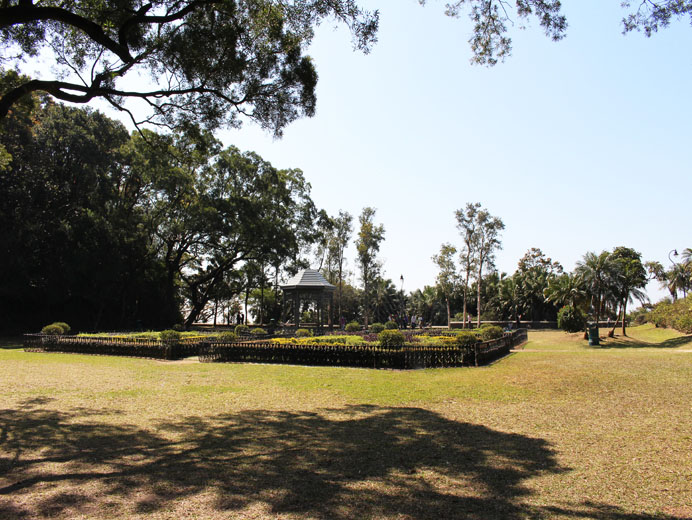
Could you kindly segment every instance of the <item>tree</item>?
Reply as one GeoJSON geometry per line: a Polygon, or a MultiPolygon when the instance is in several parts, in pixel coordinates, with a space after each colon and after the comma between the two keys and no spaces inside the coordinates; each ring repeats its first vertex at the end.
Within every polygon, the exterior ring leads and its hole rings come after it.
{"type": "MultiPolygon", "coordinates": [[[[309,195],[309,187],[300,170],[277,170],[254,153],[242,153],[233,146],[219,153],[212,165],[203,169],[197,181],[197,198],[189,208],[197,237],[193,256],[189,262],[178,270],[190,308],[185,324],[189,327],[196,319],[198,314],[210,300],[215,286],[223,281],[224,274],[251,260],[257,261],[261,273],[267,266],[276,264],[278,260],[294,257],[300,247],[301,237],[312,224],[318,213],[309,195]]],[[[261,274],[259,280],[260,289],[266,281],[266,275],[261,274]]]]}
{"type": "Polygon", "coordinates": [[[587,307],[588,297],[585,291],[583,282],[577,274],[564,273],[549,280],[548,285],[544,290],[544,296],[547,301],[561,307],[566,306],[577,308],[583,310],[587,307]]]}
{"type": "Polygon", "coordinates": [[[446,311],[441,304],[435,287],[425,286],[422,290],[418,289],[412,292],[410,296],[410,304],[416,314],[422,316],[426,324],[440,324],[444,322],[446,311]]]}
{"type": "MultiPolygon", "coordinates": [[[[67,102],[86,103],[100,97],[134,117],[126,101],[139,100],[151,110],[141,122],[183,126],[198,123],[211,127],[240,124],[240,115],[249,117],[279,135],[284,126],[299,117],[314,114],[317,74],[309,57],[304,55],[317,25],[329,17],[350,27],[356,47],[367,52],[375,41],[379,21],[378,12],[363,11],[354,0],[127,0],[113,4],[90,0],[57,1],[5,0],[0,6],[0,46],[11,53],[3,60],[15,68],[25,59],[46,51],[53,53],[59,72],[57,79],[32,79],[0,93],[0,119],[24,96],[40,91],[67,102]],[[159,78],[152,88],[126,88],[123,79],[139,75],[159,78]]],[[[470,42],[474,63],[492,66],[510,54],[512,41],[507,28],[516,19],[536,18],[548,37],[558,41],[566,35],[567,23],[559,0],[517,0],[514,10],[507,0],[455,0],[447,5],[446,14],[457,18],[467,6],[473,26],[470,42]]],[[[656,2],[637,2],[623,20],[624,31],[643,30],[648,37],[673,19],[692,16],[692,0],[663,0],[656,2]]]]}
{"type": "Polygon", "coordinates": [[[94,0],[56,1],[8,0],[0,8],[1,45],[5,49],[17,50],[16,57],[6,59],[17,65],[26,56],[33,56],[50,49],[60,70],[69,75],[69,79],[33,79],[0,94],[0,117],[4,117],[14,103],[32,92],[45,92],[58,99],[75,103],[87,103],[95,98],[103,98],[118,109],[127,111],[135,122],[133,113],[126,106],[127,100],[140,99],[149,109],[149,116],[139,121],[181,127],[199,123],[213,129],[221,125],[238,126],[241,114],[279,135],[284,126],[299,117],[314,114],[317,76],[313,63],[304,53],[312,39],[315,26],[328,17],[347,24],[353,34],[355,46],[366,52],[374,41],[378,23],[377,13],[364,12],[351,0],[128,0],[115,5],[94,0]],[[124,80],[138,75],[159,78],[152,88],[128,88],[124,80]]]}
{"type": "Polygon", "coordinates": [[[626,337],[626,313],[627,305],[633,298],[643,302],[647,300],[646,295],[642,290],[646,285],[647,279],[646,270],[641,260],[641,255],[633,249],[625,247],[616,247],[609,258],[612,268],[613,274],[611,284],[613,293],[619,301],[622,319],[622,334],[626,337]]]}
{"type": "MultiPolygon", "coordinates": [[[[342,298],[345,260],[345,251],[351,236],[353,216],[346,212],[340,210],[338,217],[333,219],[333,226],[327,237],[326,249],[327,253],[327,263],[329,272],[335,272],[338,285],[337,302],[337,312],[338,316],[342,316],[342,298]]],[[[332,277],[328,277],[329,283],[333,283],[332,277]]]]}
{"type": "Polygon", "coordinates": [[[467,298],[469,286],[469,282],[475,270],[477,249],[477,216],[480,209],[480,203],[467,203],[464,210],[456,210],[455,217],[457,221],[457,227],[462,237],[463,245],[460,254],[461,269],[464,274],[463,295],[463,327],[466,328],[467,316],[467,298]]]}
{"type": "Polygon", "coordinates": [[[364,321],[365,328],[367,329],[369,321],[372,283],[379,275],[381,266],[377,258],[381,243],[384,238],[384,227],[381,225],[376,225],[373,221],[376,210],[371,207],[365,207],[362,212],[359,218],[360,228],[356,245],[361,276],[363,284],[363,299],[364,321]]]}
{"type": "Polygon", "coordinates": [[[436,279],[437,284],[445,299],[447,314],[447,325],[449,328],[451,319],[450,300],[452,294],[456,289],[458,282],[458,275],[454,259],[457,252],[456,248],[448,243],[444,243],[440,249],[440,253],[432,257],[433,262],[437,265],[439,271],[436,279]]]}
{"type": "Polygon", "coordinates": [[[608,287],[611,272],[610,253],[604,250],[601,254],[597,255],[591,252],[587,252],[581,261],[577,262],[575,273],[580,277],[591,300],[591,308],[597,324],[600,320],[601,314],[603,310],[604,302],[608,287]]]}
{"type": "Polygon", "coordinates": [[[0,302],[3,314],[11,325],[26,330],[57,318],[69,321],[76,329],[87,330],[99,328],[135,328],[139,322],[150,327],[173,324],[178,318],[178,309],[167,312],[164,269],[151,248],[148,217],[141,207],[140,181],[132,168],[128,133],[122,125],[96,112],[37,101],[26,113],[16,113],[4,121],[0,141],[12,158],[5,173],[0,174],[0,227],[3,231],[4,246],[0,252],[0,302]]]}
{"type": "Polygon", "coordinates": [[[477,224],[476,229],[476,257],[477,275],[476,279],[477,283],[477,326],[480,327],[481,317],[481,296],[482,274],[484,265],[492,266],[494,262],[494,254],[496,249],[501,249],[501,243],[499,239],[499,234],[505,227],[502,220],[489,214],[486,210],[480,209],[476,215],[477,224]]]}
{"type": "Polygon", "coordinates": [[[563,268],[559,263],[545,256],[539,248],[531,248],[519,261],[515,275],[522,307],[528,314],[531,320],[555,320],[557,316],[557,309],[552,302],[547,302],[544,294],[551,281],[563,272],[563,268]]]}

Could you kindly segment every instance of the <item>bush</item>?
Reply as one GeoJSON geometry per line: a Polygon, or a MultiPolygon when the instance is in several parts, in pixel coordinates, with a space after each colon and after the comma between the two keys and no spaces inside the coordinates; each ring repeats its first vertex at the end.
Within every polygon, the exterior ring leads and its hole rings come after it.
{"type": "Polygon", "coordinates": [[[71,329],[71,328],[67,323],[63,322],[56,322],[52,324],[55,325],[56,325],[62,328],[64,334],[66,335],[70,333],[71,329]]]}
{"type": "Polygon", "coordinates": [[[184,327],[182,324],[178,323],[172,326],[172,330],[180,332],[184,331],[184,327]]]}
{"type": "Polygon", "coordinates": [[[673,303],[667,300],[657,303],[649,314],[649,320],[658,327],[670,327],[686,334],[692,333],[692,295],[683,299],[679,299],[673,303]]]}
{"type": "Polygon", "coordinates": [[[473,332],[469,331],[461,331],[454,339],[454,345],[461,348],[469,348],[480,342],[477,334],[473,332]]]}
{"type": "Polygon", "coordinates": [[[296,330],[295,337],[300,338],[309,337],[313,336],[312,332],[310,330],[303,328],[296,330]]]}
{"type": "Polygon", "coordinates": [[[164,330],[159,333],[159,339],[164,342],[179,342],[181,338],[181,333],[177,331],[173,330],[164,330]]]}
{"type": "Polygon", "coordinates": [[[237,341],[238,339],[238,335],[233,332],[227,331],[218,335],[217,340],[221,342],[228,343],[232,343],[237,341]]]}
{"type": "Polygon", "coordinates": [[[249,334],[249,329],[248,325],[240,324],[236,326],[234,330],[236,335],[245,335],[249,334]]]}
{"type": "Polygon", "coordinates": [[[64,333],[64,329],[57,323],[52,323],[42,328],[41,333],[45,335],[63,335],[64,333]]]}
{"type": "Polygon", "coordinates": [[[578,332],[584,330],[586,326],[586,317],[580,309],[570,306],[564,306],[558,313],[557,322],[559,328],[564,330],[567,332],[578,332]]]}
{"type": "Polygon", "coordinates": [[[378,334],[384,330],[385,330],[385,326],[381,323],[373,323],[370,327],[370,332],[378,334]]]}
{"type": "Polygon", "coordinates": [[[344,330],[347,332],[357,332],[361,330],[361,327],[359,323],[355,321],[347,323],[344,330]]]}
{"type": "Polygon", "coordinates": [[[384,328],[388,330],[394,330],[398,329],[398,326],[396,322],[391,320],[389,320],[384,324],[384,328]]]}
{"type": "Polygon", "coordinates": [[[259,328],[252,329],[251,332],[252,335],[265,335],[267,334],[266,330],[263,329],[258,327],[259,328]]]}
{"type": "Polygon", "coordinates": [[[405,342],[405,337],[403,333],[397,330],[382,330],[377,337],[380,345],[384,347],[398,347],[402,346],[405,342]]]}
{"type": "Polygon", "coordinates": [[[627,317],[630,323],[634,325],[642,325],[648,322],[649,318],[650,308],[647,308],[647,306],[643,306],[631,312],[627,317]]]}
{"type": "Polygon", "coordinates": [[[503,330],[501,327],[493,325],[487,325],[480,328],[480,336],[483,341],[489,341],[503,337],[503,330]]]}

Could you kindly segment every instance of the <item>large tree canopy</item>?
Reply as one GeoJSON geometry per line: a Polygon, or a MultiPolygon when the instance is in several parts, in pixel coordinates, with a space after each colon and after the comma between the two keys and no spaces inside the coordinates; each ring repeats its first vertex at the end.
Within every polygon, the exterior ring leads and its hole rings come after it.
{"type": "Polygon", "coordinates": [[[278,134],[285,125],[298,117],[314,113],[317,75],[311,60],[303,53],[313,37],[314,27],[327,17],[335,17],[351,28],[357,48],[366,50],[373,41],[377,26],[377,14],[363,11],[351,0],[3,0],[0,4],[0,44],[3,48],[3,61],[16,65],[25,56],[35,56],[47,50],[55,54],[56,65],[72,79],[34,79],[3,93],[0,102],[0,117],[5,115],[13,103],[32,92],[44,91],[61,100],[82,103],[100,97],[124,111],[127,98],[137,98],[149,104],[150,111],[146,121],[170,126],[200,123],[211,128],[223,125],[238,126],[240,115],[248,117],[278,134]],[[154,88],[138,87],[124,81],[126,75],[135,79],[138,74],[150,77],[154,88]]]}
{"type": "MultiPolygon", "coordinates": [[[[365,11],[353,0],[0,0],[0,66],[16,69],[25,58],[51,53],[61,74],[55,78],[31,79],[0,92],[0,119],[6,115],[14,103],[33,92],[42,91],[64,101],[85,103],[100,97],[135,117],[127,100],[138,99],[149,107],[140,121],[171,126],[202,124],[208,128],[239,125],[244,116],[279,135],[286,125],[297,118],[314,114],[317,73],[305,51],[312,39],[315,26],[329,17],[350,27],[356,47],[366,52],[376,39],[378,12],[365,11]],[[141,79],[149,77],[151,88],[141,79]]],[[[564,37],[567,25],[559,0],[490,0],[456,0],[447,4],[446,14],[457,18],[463,11],[470,16],[473,26],[470,42],[474,62],[492,66],[511,52],[511,40],[508,31],[515,19],[535,18],[548,36],[556,41],[564,37]]],[[[660,0],[621,4],[628,10],[623,20],[624,31],[642,30],[649,36],[675,18],[692,16],[692,0],[660,0]]]]}

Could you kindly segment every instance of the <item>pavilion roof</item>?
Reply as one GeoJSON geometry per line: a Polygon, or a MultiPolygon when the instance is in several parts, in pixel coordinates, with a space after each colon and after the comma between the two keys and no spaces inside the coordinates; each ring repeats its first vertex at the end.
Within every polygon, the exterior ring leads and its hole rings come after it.
{"type": "Polygon", "coordinates": [[[321,290],[330,291],[335,289],[335,286],[329,283],[317,270],[310,269],[306,269],[299,272],[287,281],[285,284],[281,285],[282,290],[300,289],[313,290],[321,290]]]}

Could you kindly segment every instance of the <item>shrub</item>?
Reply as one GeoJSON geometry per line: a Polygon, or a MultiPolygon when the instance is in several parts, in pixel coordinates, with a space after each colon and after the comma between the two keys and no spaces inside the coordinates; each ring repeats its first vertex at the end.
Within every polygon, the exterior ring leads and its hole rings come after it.
{"type": "Polygon", "coordinates": [[[679,299],[673,303],[668,300],[663,300],[655,305],[649,315],[651,321],[658,327],[670,327],[687,334],[692,332],[692,295],[683,299],[679,299]]]}
{"type": "Polygon", "coordinates": [[[58,323],[55,323],[47,325],[46,326],[42,328],[41,333],[45,335],[62,335],[64,334],[64,330],[58,323]]]}
{"type": "Polygon", "coordinates": [[[391,320],[389,320],[384,324],[384,328],[388,330],[393,330],[398,329],[398,326],[396,322],[391,320]]]}
{"type": "Polygon", "coordinates": [[[177,331],[170,329],[172,330],[164,330],[159,333],[159,339],[164,342],[179,342],[181,338],[181,333],[177,331]]]}
{"type": "Polygon", "coordinates": [[[559,328],[564,330],[567,332],[578,332],[584,330],[586,326],[586,317],[580,309],[570,306],[564,306],[558,313],[557,322],[559,328]]]}
{"type": "Polygon", "coordinates": [[[217,340],[226,343],[232,343],[237,341],[238,339],[238,335],[233,332],[227,331],[218,335],[217,340]]]}
{"type": "Polygon", "coordinates": [[[479,336],[473,332],[469,331],[462,331],[454,337],[454,342],[455,346],[462,348],[469,348],[473,346],[479,342],[479,336]]]}
{"type": "Polygon", "coordinates": [[[628,319],[632,324],[637,325],[642,325],[648,322],[649,318],[650,309],[644,306],[635,310],[628,315],[628,319]]]}
{"type": "Polygon", "coordinates": [[[303,328],[296,330],[295,337],[300,338],[309,337],[313,336],[312,332],[310,330],[303,328]]]}
{"type": "Polygon", "coordinates": [[[402,346],[405,342],[405,337],[403,333],[397,330],[382,330],[377,337],[380,345],[384,347],[398,347],[402,346]]]}
{"type": "Polygon", "coordinates": [[[249,334],[249,329],[248,325],[240,324],[236,326],[234,330],[236,335],[245,335],[249,334]]]}
{"type": "Polygon", "coordinates": [[[258,327],[259,328],[256,328],[251,330],[251,334],[256,335],[265,335],[267,334],[266,330],[263,329],[258,327]]]}
{"type": "Polygon", "coordinates": [[[172,330],[180,332],[184,331],[184,327],[182,324],[178,323],[172,326],[172,330]]]}
{"type": "Polygon", "coordinates": [[[384,330],[385,330],[385,326],[381,323],[373,323],[370,327],[370,332],[378,334],[384,330]]]}
{"type": "Polygon", "coordinates": [[[71,328],[67,323],[63,322],[56,322],[52,324],[55,325],[56,325],[62,328],[64,334],[66,335],[70,333],[71,329],[71,328]]]}
{"type": "Polygon", "coordinates": [[[354,321],[347,324],[346,323],[345,330],[347,332],[357,332],[361,330],[360,324],[358,322],[354,321]]]}
{"type": "Polygon", "coordinates": [[[503,331],[501,327],[492,325],[488,325],[484,326],[480,329],[480,338],[484,341],[489,341],[503,337],[503,331]]]}

